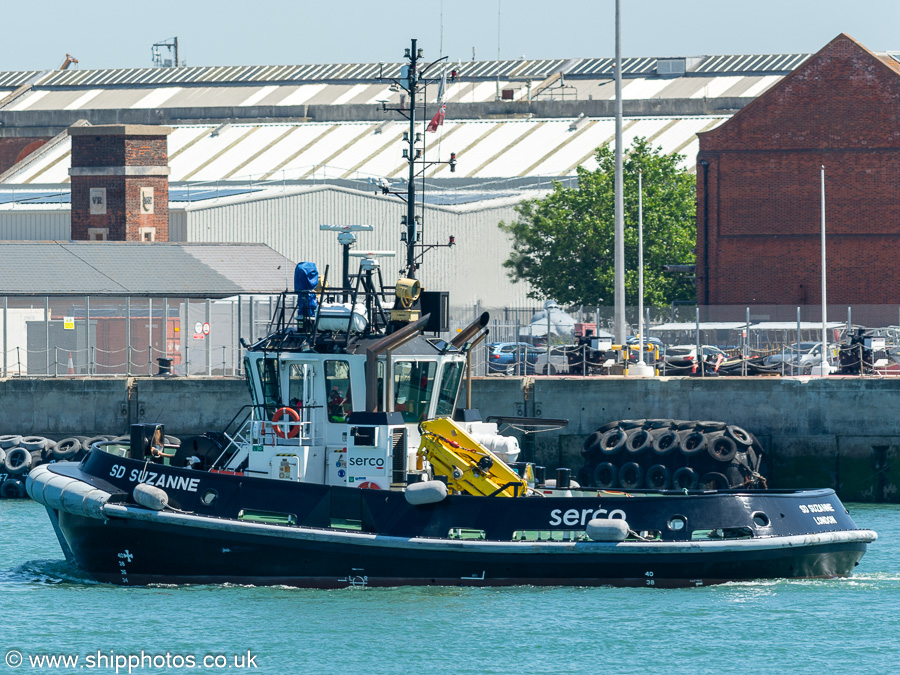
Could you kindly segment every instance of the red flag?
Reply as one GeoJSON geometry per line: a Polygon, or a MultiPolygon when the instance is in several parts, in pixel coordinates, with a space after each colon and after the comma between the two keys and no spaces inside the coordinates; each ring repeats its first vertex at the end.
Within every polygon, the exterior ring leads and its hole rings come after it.
{"type": "Polygon", "coordinates": [[[426,128],[426,132],[436,132],[437,128],[443,125],[446,109],[446,104],[442,104],[437,113],[433,117],[426,128]]]}

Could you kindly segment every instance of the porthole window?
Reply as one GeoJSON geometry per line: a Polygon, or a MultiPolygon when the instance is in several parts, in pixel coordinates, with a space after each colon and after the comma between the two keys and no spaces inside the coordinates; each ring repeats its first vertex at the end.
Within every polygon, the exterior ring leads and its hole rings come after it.
{"type": "Polygon", "coordinates": [[[677,515],[670,518],[668,522],[668,526],[670,530],[677,531],[683,530],[686,526],[686,517],[679,515],[677,515]]]}
{"type": "Polygon", "coordinates": [[[201,496],[201,501],[203,505],[208,506],[213,505],[217,498],[217,491],[212,489],[206,489],[201,496]]]}
{"type": "Polygon", "coordinates": [[[758,527],[769,527],[770,523],[769,519],[764,512],[755,512],[752,516],[752,520],[754,524],[758,527]]]}

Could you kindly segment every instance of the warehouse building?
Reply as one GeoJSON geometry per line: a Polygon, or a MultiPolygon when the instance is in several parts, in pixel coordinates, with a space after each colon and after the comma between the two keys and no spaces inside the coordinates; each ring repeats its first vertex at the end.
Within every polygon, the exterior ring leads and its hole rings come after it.
{"type": "MultiPolygon", "coordinates": [[[[399,268],[402,203],[387,192],[405,190],[401,139],[406,126],[384,109],[402,103],[395,85],[402,63],[287,66],[163,68],[0,73],[0,239],[37,240],[114,237],[111,232],[90,232],[71,209],[84,207],[92,186],[77,187],[79,179],[117,171],[120,164],[86,167],[73,143],[91,136],[90,127],[167,127],[165,168],[166,186],[144,184],[149,168],[132,168],[115,177],[134,204],[151,203],[155,213],[138,215],[131,239],[182,242],[262,242],[293,261],[309,259],[337,270],[341,254],[332,233],[318,231],[319,224],[371,223],[376,231],[360,234],[360,246],[397,251],[398,262],[382,261],[384,269],[399,268]],[[139,224],[167,207],[168,226],[139,224]]],[[[574,184],[577,167],[595,168],[594,149],[614,139],[613,60],[608,58],[550,60],[476,61],[449,65],[446,121],[436,134],[425,134],[425,158],[437,162],[424,173],[423,244],[443,245],[455,238],[452,250],[427,254],[421,276],[426,288],[454,290],[450,303],[467,317],[479,307],[514,307],[532,304],[527,285],[511,283],[501,265],[511,248],[496,224],[515,218],[515,204],[547,193],[555,180],[574,184]],[[458,155],[457,171],[453,174],[445,163],[452,151],[458,155]]],[[[699,134],[716,128],[806,60],[806,54],[625,59],[624,68],[625,145],[642,136],[666,152],[684,155],[683,167],[694,170],[699,134]]],[[[436,110],[437,86],[427,87],[425,120],[436,110]]],[[[110,210],[114,187],[107,186],[110,210]]]]}
{"type": "Polygon", "coordinates": [[[895,323],[900,299],[900,272],[895,255],[900,243],[900,54],[876,54],[843,33],[722,126],[701,133],[698,161],[698,246],[697,275],[699,304],[716,305],[744,304],[813,305],[821,302],[820,264],[821,166],[825,171],[828,304],[892,305],[884,320],[895,323]]]}

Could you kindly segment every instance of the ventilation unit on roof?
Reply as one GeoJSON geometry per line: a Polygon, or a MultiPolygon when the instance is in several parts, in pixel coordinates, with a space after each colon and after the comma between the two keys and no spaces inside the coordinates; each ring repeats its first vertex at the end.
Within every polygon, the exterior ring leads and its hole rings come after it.
{"type": "Polygon", "coordinates": [[[677,58],[657,58],[657,75],[661,77],[674,77],[683,76],[686,71],[686,59],[682,57],[677,58]]]}

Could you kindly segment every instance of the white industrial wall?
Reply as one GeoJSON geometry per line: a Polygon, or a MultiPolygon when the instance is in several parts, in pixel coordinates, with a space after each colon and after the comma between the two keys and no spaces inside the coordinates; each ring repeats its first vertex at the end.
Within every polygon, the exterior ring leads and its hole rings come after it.
{"type": "MultiPolygon", "coordinates": [[[[322,274],[326,264],[330,265],[329,284],[338,284],[341,272],[341,249],[336,240],[337,233],[319,231],[319,224],[369,224],[375,226],[374,232],[359,232],[357,249],[394,250],[397,257],[381,259],[385,282],[392,283],[406,258],[400,242],[401,216],[405,214],[405,205],[395,197],[364,193],[340,188],[324,187],[252,200],[244,198],[229,204],[227,198],[212,206],[189,206],[186,210],[185,239],[192,242],[263,242],[293,261],[315,261],[322,274]]],[[[422,239],[426,243],[446,243],[453,234],[457,246],[432,250],[426,254],[418,277],[428,290],[451,290],[451,306],[515,306],[534,303],[526,299],[527,285],[511,283],[500,263],[509,256],[509,238],[496,227],[500,221],[510,221],[516,217],[513,198],[452,207],[426,206],[422,239]]],[[[355,272],[358,262],[352,261],[350,271],[355,272]]]]}
{"type": "Polygon", "coordinates": [[[20,208],[12,208],[0,212],[0,240],[7,241],[27,240],[34,241],[67,241],[71,238],[70,209],[66,204],[64,209],[44,209],[24,210],[20,208]]]}

